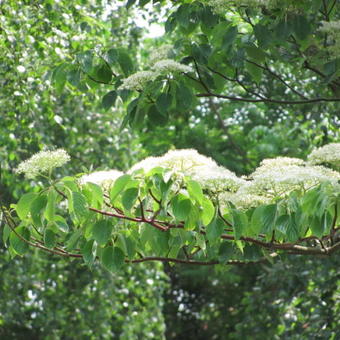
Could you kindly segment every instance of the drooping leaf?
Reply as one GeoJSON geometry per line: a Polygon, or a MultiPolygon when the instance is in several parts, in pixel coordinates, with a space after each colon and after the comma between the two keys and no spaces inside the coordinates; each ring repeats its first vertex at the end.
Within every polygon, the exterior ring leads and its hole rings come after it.
{"type": "Polygon", "coordinates": [[[110,191],[110,197],[111,203],[115,203],[114,202],[116,198],[124,189],[131,179],[131,176],[127,174],[125,174],[116,179],[110,191]]]}
{"type": "Polygon", "coordinates": [[[177,220],[180,221],[186,220],[191,210],[192,205],[190,199],[184,197],[178,196],[176,196],[172,201],[172,210],[177,220]]]}
{"type": "Polygon", "coordinates": [[[22,196],[18,202],[16,209],[16,211],[20,219],[23,220],[26,218],[30,210],[31,205],[34,200],[38,195],[39,194],[33,193],[27,193],[22,196]]]}
{"type": "Polygon", "coordinates": [[[117,92],[115,91],[109,91],[102,99],[102,108],[103,106],[104,110],[107,110],[113,106],[114,106],[117,98],[117,92]]]}
{"type": "Polygon", "coordinates": [[[101,261],[105,268],[109,270],[110,271],[117,271],[124,264],[124,260],[125,256],[121,249],[117,247],[108,246],[103,250],[101,258],[101,261]]]}
{"type": "Polygon", "coordinates": [[[102,220],[98,221],[93,225],[92,232],[93,239],[100,245],[104,245],[107,243],[111,236],[112,230],[112,223],[108,220],[102,220]]]}
{"type": "Polygon", "coordinates": [[[244,233],[247,229],[248,225],[248,219],[247,215],[243,212],[235,209],[232,209],[233,226],[235,239],[238,240],[244,233]]]}
{"type": "Polygon", "coordinates": [[[53,248],[56,244],[56,234],[51,229],[47,228],[46,228],[44,232],[44,243],[47,248],[53,248]]]}
{"type": "Polygon", "coordinates": [[[204,197],[202,203],[202,207],[201,218],[204,225],[208,225],[211,221],[213,218],[215,214],[215,208],[213,204],[209,199],[204,197]]]}
{"type": "Polygon", "coordinates": [[[125,209],[129,211],[134,205],[135,204],[138,197],[139,192],[138,188],[133,187],[124,191],[122,195],[122,203],[125,209]]]}
{"type": "Polygon", "coordinates": [[[28,228],[23,226],[19,226],[12,231],[9,238],[10,242],[10,245],[18,255],[24,255],[27,251],[29,249],[29,245],[26,241],[30,241],[30,232],[28,228]]]}

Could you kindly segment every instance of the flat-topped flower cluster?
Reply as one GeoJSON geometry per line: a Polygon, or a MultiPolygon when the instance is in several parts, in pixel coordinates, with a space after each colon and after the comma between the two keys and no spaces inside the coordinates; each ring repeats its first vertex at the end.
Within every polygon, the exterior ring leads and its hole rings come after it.
{"type": "Polygon", "coordinates": [[[155,80],[160,76],[172,75],[182,73],[188,73],[193,71],[192,67],[187,65],[182,64],[171,59],[163,59],[159,60],[152,65],[150,70],[146,70],[137,72],[126,78],[122,80],[122,83],[119,88],[121,90],[123,89],[140,91],[143,90],[147,83],[151,82],[155,80]]]}
{"type": "MultiPolygon", "coordinates": [[[[295,190],[306,191],[322,183],[330,183],[335,189],[339,191],[340,172],[318,164],[325,163],[339,167],[340,143],[332,143],[315,150],[308,156],[308,162],[298,158],[280,157],[263,160],[258,168],[244,180],[231,171],[219,165],[212,159],[200,154],[194,149],[171,150],[159,157],[149,157],[135,164],[127,173],[140,178],[147,177],[154,168],[166,168],[170,176],[178,180],[188,177],[198,182],[206,193],[219,201],[221,207],[226,206],[229,202],[233,203],[236,207],[246,209],[271,202],[285,197],[295,190]]],[[[17,170],[18,173],[25,173],[27,178],[33,178],[45,172],[50,172],[53,168],[61,166],[67,162],[70,158],[66,151],[60,149],[55,151],[43,151],[35,155],[30,159],[20,164],[17,170]]],[[[88,182],[94,183],[103,187],[104,191],[108,191],[117,178],[123,175],[123,172],[116,170],[98,171],[81,177],[79,181],[81,185],[88,182]]]]}
{"type": "Polygon", "coordinates": [[[32,179],[42,174],[46,173],[50,173],[54,168],[63,166],[65,164],[70,160],[70,157],[64,149],[58,149],[54,151],[42,151],[37,153],[27,160],[19,164],[18,168],[16,170],[17,173],[21,173],[25,174],[25,178],[32,179]]]}

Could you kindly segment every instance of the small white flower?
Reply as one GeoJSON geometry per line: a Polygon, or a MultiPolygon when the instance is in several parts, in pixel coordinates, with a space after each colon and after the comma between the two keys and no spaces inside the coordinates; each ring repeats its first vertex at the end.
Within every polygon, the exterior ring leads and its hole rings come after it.
{"type": "Polygon", "coordinates": [[[340,20],[336,20],[338,21],[321,21],[322,25],[319,29],[319,31],[326,33],[327,33],[329,46],[327,46],[327,49],[336,57],[338,57],[340,53],[340,20]]]}
{"type": "Polygon", "coordinates": [[[152,50],[148,59],[150,60],[148,62],[150,66],[157,62],[163,59],[168,59],[172,50],[173,50],[173,46],[169,44],[164,44],[152,50]]]}
{"type": "Polygon", "coordinates": [[[177,176],[189,176],[201,184],[202,188],[207,189],[214,192],[226,190],[236,191],[244,181],[227,169],[218,165],[213,159],[200,154],[196,150],[190,149],[183,149],[179,150],[171,150],[162,156],[160,157],[149,157],[134,165],[129,171],[129,173],[139,170],[143,170],[145,174],[155,167],[161,167],[169,169],[177,176]]]}
{"type": "Polygon", "coordinates": [[[156,72],[148,71],[141,71],[133,74],[127,78],[123,79],[123,83],[122,84],[119,88],[119,90],[125,89],[132,90],[140,91],[144,89],[145,85],[149,82],[153,81],[157,78],[158,74],[156,72]]]}
{"type": "Polygon", "coordinates": [[[23,73],[27,70],[26,69],[24,66],[20,65],[16,67],[18,68],[17,69],[19,73],[23,73]]]}
{"type": "Polygon", "coordinates": [[[261,205],[268,204],[271,202],[271,199],[267,197],[259,195],[247,193],[241,190],[237,191],[239,192],[234,193],[230,193],[226,192],[219,195],[219,204],[222,212],[223,212],[228,209],[228,202],[230,202],[234,204],[238,209],[248,209],[257,207],[261,205]]]}
{"type": "Polygon", "coordinates": [[[310,188],[323,182],[330,182],[333,184],[340,180],[340,173],[322,166],[307,166],[302,160],[291,158],[279,157],[277,158],[263,161],[260,167],[255,170],[250,176],[253,180],[244,188],[248,193],[264,195],[270,197],[282,197],[288,194],[293,190],[298,189],[308,190],[310,188]]]}
{"type": "Polygon", "coordinates": [[[42,151],[34,155],[30,158],[20,163],[16,171],[18,173],[24,173],[27,178],[34,178],[43,173],[51,172],[54,168],[62,166],[70,160],[70,157],[64,149],[58,149],[54,151],[42,151]]]}
{"type": "Polygon", "coordinates": [[[315,150],[308,156],[308,160],[310,164],[317,164],[328,163],[338,168],[340,168],[340,143],[331,143],[327,145],[326,145],[315,150]]]}
{"type": "Polygon", "coordinates": [[[212,7],[212,9],[215,13],[220,14],[224,14],[228,11],[230,10],[231,6],[250,6],[255,8],[258,7],[267,7],[269,8],[273,6],[278,1],[276,0],[239,0],[231,1],[233,0],[226,1],[228,0],[206,0],[208,6],[212,7]]]}
{"type": "Polygon", "coordinates": [[[164,59],[155,63],[153,67],[156,73],[161,74],[178,73],[182,73],[193,72],[193,71],[192,67],[177,62],[171,59],[164,59]]]}
{"type": "Polygon", "coordinates": [[[96,184],[103,187],[104,189],[108,189],[117,178],[123,175],[123,172],[116,170],[111,170],[107,171],[100,171],[94,172],[88,175],[85,175],[80,178],[80,183],[83,184],[88,183],[88,182],[96,184]]]}
{"type": "Polygon", "coordinates": [[[194,180],[195,180],[201,184],[202,188],[208,189],[212,192],[218,192],[230,190],[231,191],[235,191],[245,182],[243,179],[239,178],[232,172],[226,168],[217,165],[215,166],[201,166],[195,169],[195,171],[192,176],[194,180]]]}
{"type": "Polygon", "coordinates": [[[143,169],[145,173],[155,167],[161,167],[170,169],[174,171],[174,172],[178,172],[188,176],[192,175],[193,172],[196,167],[208,166],[206,167],[218,166],[212,159],[205,156],[199,154],[196,150],[190,149],[184,149],[180,150],[171,150],[167,152],[167,153],[160,157],[149,157],[134,165],[130,170],[130,173],[140,169],[143,169]]]}

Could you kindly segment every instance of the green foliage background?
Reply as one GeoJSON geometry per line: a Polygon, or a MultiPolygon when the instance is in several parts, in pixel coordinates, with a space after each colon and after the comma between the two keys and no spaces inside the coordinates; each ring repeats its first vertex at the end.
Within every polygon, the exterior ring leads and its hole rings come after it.
{"type": "MultiPolygon", "coordinates": [[[[319,45],[319,37],[311,33],[322,18],[323,2],[330,11],[333,1],[302,1],[300,11],[304,10],[309,24],[304,28],[298,18],[294,33],[283,30],[281,37],[276,30],[284,15],[284,8],[273,17],[262,10],[248,13],[265,32],[260,31],[248,40],[239,38],[220,46],[220,34],[231,34],[225,27],[212,29],[221,20],[200,2],[182,1],[179,8],[159,2],[151,10],[143,7],[145,0],[127,10],[121,6],[108,14],[105,1],[20,1],[1,2],[0,69],[1,81],[0,105],[1,111],[0,140],[1,179],[0,184],[1,204],[14,203],[31,184],[13,173],[19,162],[46,146],[63,147],[72,155],[72,163],[61,173],[78,172],[86,168],[98,169],[114,168],[126,170],[136,161],[148,155],[160,155],[170,148],[194,148],[239,174],[250,173],[261,159],[282,155],[303,157],[314,147],[338,140],[339,115],[337,102],[297,105],[277,105],[273,103],[247,103],[235,101],[197,100],[193,94],[202,90],[193,86],[189,79],[174,79],[179,89],[189,88],[193,97],[191,106],[181,107],[180,99],[171,107],[164,121],[157,114],[146,114],[136,123],[127,105],[140,95],[117,93],[122,99],[102,101],[107,92],[115,91],[122,77],[146,66],[150,50],[164,42],[173,44],[175,57],[186,63],[188,55],[195,58],[202,73],[215,92],[245,95],[244,89],[233,82],[223,82],[207,68],[218,66],[232,78],[235,67],[245,76],[245,86],[252,91],[261,85],[266,97],[296,101],[296,96],[290,93],[287,98],[282,82],[264,72],[260,74],[239,60],[238,50],[255,57],[262,53],[249,54],[249,46],[265,50],[270,64],[302,86],[305,96],[337,97],[339,90],[339,61],[319,45]],[[145,37],[143,30],[132,22],[138,7],[144,13],[151,12],[149,22],[159,20],[161,7],[166,12],[168,36],[155,39],[145,37]],[[102,56],[112,48],[126,52],[124,66],[114,64],[111,71],[106,68],[102,56]],[[314,79],[312,71],[305,67],[305,60],[321,70],[325,76],[314,79]],[[294,49],[288,39],[291,33],[302,48],[294,49]],[[133,128],[119,129],[124,118],[133,128]],[[218,49],[229,53],[232,60],[226,61],[218,49]],[[110,71],[124,74],[115,81],[110,71]],[[89,56],[94,64],[87,68],[86,60],[89,56]]],[[[22,258],[10,259],[5,250],[1,248],[0,309],[0,338],[69,339],[83,338],[124,339],[263,339],[336,339],[340,325],[337,316],[340,308],[339,259],[308,259],[295,256],[275,264],[238,267],[228,269],[175,267],[149,264],[129,266],[119,273],[112,274],[96,266],[90,270],[77,261],[67,261],[31,252],[22,258]]],[[[339,20],[339,10],[336,5],[331,19],[339,20]]],[[[140,101],[142,112],[150,109],[144,101],[140,101]]],[[[234,24],[240,24],[240,17],[235,15],[234,24]]],[[[157,88],[153,93],[158,96],[161,90],[157,88]]]]}

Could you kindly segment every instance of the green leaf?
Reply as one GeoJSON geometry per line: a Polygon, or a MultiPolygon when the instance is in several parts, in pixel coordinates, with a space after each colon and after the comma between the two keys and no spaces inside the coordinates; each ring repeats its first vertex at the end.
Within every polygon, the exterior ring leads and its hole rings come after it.
{"type": "Polygon", "coordinates": [[[124,191],[124,192],[122,195],[122,203],[125,209],[129,211],[134,205],[138,197],[139,192],[138,188],[133,187],[124,191]]]}
{"type": "Polygon", "coordinates": [[[290,223],[290,216],[288,215],[281,215],[283,216],[279,216],[276,222],[276,224],[275,229],[282,233],[282,234],[286,235],[287,233],[288,228],[290,223]]]}
{"type": "Polygon", "coordinates": [[[242,235],[244,234],[247,229],[248,225],[248,219],[247,215],[243,212],[235,209],[232,209],[233,226],[235,239],[238,240],[239,240],[242,235]]]}
{"type": "Polygon", "coordinates": [[[88,265],[92,265],[95,259],[96,255],[96,245],[94,240],[90,240],[86,242],[85,242],[81,248],[81,250],[83,257],[84,262],[88,265]]]}
{"type": "Polygon", "coordinates": [[[227,261],[232,259],[234,254],[234,250],[231,242],[222,242],[219,248],[219,257],[218,257],[220,262],[223,263],[227,262],[227,261]]]}
{"type": "Polygon", "coordinates": [[[224,50],[228,50],[230,46],[231,45],[232,45],[237,36],[238,31],[237,26],[230,26],[224,34],[222,40],[222,47],[224,50]]]}
{"type": "Polygon", "coordinates": [[[130,181],[132,176],[125,174],[116,179],[110,191],[110,200],[114,205],[114,202],[118,195],[123,191],[126,186],[130,181]]]}
{"type": "Polygon", "coordinates": [[[270,31],[267,26],[260,24],[258,24],[254,26],[254,30],[255,36],[258,41],[258,42],[261,47],[265,48],[268,46],[272,39],[272,35],[270,31]]]}
{"type": "Polygon", "coordinates": [[[275,31],[277,38],[281,40],[285,40],[289,37],[292,32],[292,26],[289,20],[286,19],[288,18],[284,18],[278,23],[275,29],[275,31]]]}
{"type": "Polygon", "coordinates": [[[187,188],[190,198],[192,198],[201,205],[202,205],[204,197],[202,189],[200,185],[197,181],[191,180],[190,180],[186,182],[187,188]]]}
{"type": "Polygon", "coordinates": [[[271,233],[274,229],[276,223],[277,211],[277,206],[276,204],[272,204],[264,207],[263,212],[262,220],[263,224],[262,230],[261,231],[266,234],[267,234],[271,233]]]}
{"type": "Polygon", "coordinates": [[[62,216],[56,215],[55,214],[54,222],[57,227],[62,231],[66,233],[69,231],[69,227],[66,221],[62,216]]]}
{"type": "Polygon", "coordinates": [[[108,84],[111,82],[112,78],[112,70],[104,63],[98,67],[96,68],[95,77],[96,80],[102,82],[106,84],[108,84]]]}
{"type": "Polygon", "coordinates": [[[118,62],[118,53],[117,49],[113,48],[109,50],[108,50],[106,54],[107,58],[106,58],[108,62],[110,65],[111,66],[118,62]]]}
{"type": "Polygon", "coordinates": [[[124,262],[125,256],[123,252],[120,248],[116,247],[109,246],[104,249],[102,253],[101,260],[102,263],[105,268],[112,272],[117,270],[123,266],[124,262]]]}
{"type": "Polygon", "coordinates": [[[333,217],[327,210],[323,215],[321,219],[321,220],[323,227],[323,233],[325,234],[329,234],[330,230],[332,225],[333,217]]]}
{"type": "Polygon", "coordinates": [[[86,73],[91,73],[93,66],[93,52],[89,50],[78,54],[77,57],[77,59],[82,68],[82,70],[86,73]]]}
{"type": "Polygon", "coordinates": [[[110,239],[113,227],[111,222],[107,220],[101,220],[96,222],[93,226],[92,231],[92,235],[95,241],[100,245],[105,245],[109,240],[110,239]]]}
{"type": "Polygon", "coordinates": [[[266,58],[266,56],[265,52],[261,49],[257,47],[254,45],[249,45],[245,47],[248,55],[250,58],[260,63],[264,62],[266,58]]]}
{"type": "Polygon", "coordinates": [[[172,103],[172,97],[170,93],[162,93],[157,97],[156,101],[156,105],[160,113],[164,114],[163,115],[167,113],[171,107],[172,103]]]}
{"type": "Polygon", "coordinates": [[[15,230],[11,232],[9,239],[10,241],[10,245],[18,255],[24,255],[27,251],[29,248],[29,244],[20,238],[21,235],[21,237],[26,240],[29,241],[30,237],[30,232],[28,228],[21,226],[23,227],[18,227],[14,229],[15,230]],[[16,234],[20,235],[20,236],[16,236],[18,235],[16,234]]]}
{"type": "Polygon", "coordinates": [[[317,209],[317,206],[319,202],[320,196],[320,192],[319,188],[315,188],[306,192],[302,198],[302,203],[301,205],[304,212],[304,213],[309,215],[314,213],[317,209]]]}
{"type": "Polygon", "coordinates": [[[2,235],[2,239],[4,244],[6,244],[8,239],[11,232],[11,229],[8,224],[5,224],[3,228],[2,235]]]}
{"type": "Polygon", "coordinates": [[[34,200],[38,195],[35,193],[27,193],[22,196],[17,204],[16,209],[16,211],[20,219],[23,220],[27,217],[28,213],[30,210],[31,205],[34,200]]]}
{"type": "Polygon", "coordinates": [[[297,224],[296,219],[296,215],[294,212],[290,217],[290,221],[287,228],[287,232],[286,233],[288,242],[295,242],[299,237],[298,227],[297,224]]]}
{"type": "Polygon", "coordinates": [[[39,195],[32,203],[30,207],[30,211],[33,222],[37,227],[41,227],[42,225],[42,213],[45,208],[47,203],[47,199],[46,195],[39,195]]]}
{"type": "Polygon", "coordinates": [[[53,71],[52,76],[52,81],[57,91],[57,93],[61,93],[65,85],[67,78],[67,68],[68,64],[64,63],[55,68],[53,71]]]}
{"type": "Polygon", "coordinates": [[[72,196],[71,211],[74,213],[78,220],[80,220],[88,215],[88,211],[85,196],[78,192],[72,192],[72,196]]]}
{"type": "Polygon", "coordinates": [[[56,202],[57,194],[54,190],[50,190],[47,197],[47,203],[45,211],[45,216],[48,221],[53,221],[55,217],[56,202]]]}
{"type": "Polygon", "coordinates": [[[82,233],[82,231],[83,230],[79,229],[75,231],[74,231],[70,238],[67,240],[66,244],[66,248],[67,250],[71,250],[75,248],[76,247],[80,237],[82,233]]]}
{"type": "Polygon", "coordinates": [[[97,206],[101,207],[104,201],[103,192],[102,188],[98,185],[90,182],[87,182],[83,187],[83,192],[87,190],[90,194],[91,198],[90,197],[91,204],[97,206]]]}
{"type": "Polygon", "coordinates": [[[44,232],[44,243],[47,248],[53,248],[56,244],[57,240],[56,239],[56,235],[53,231],[53,230],[46,228],[44,232]]]}
{"type": "Polygon", "coordinates": [[[254,209],[251,219],[250,229],[254,235],[258,235],[261,231],[263,228],[263,221],[262,217],[264,214],[265,206],[260,206],[254,209]]]}
{"type": "Polygon", "coordinates": [[[191,210],[192,205],[190,199],[183,197],[182,197],[178,195],[172,201],[172,210],[174,215],[178,221],[185,221],[187,218],[191,210]]]}
{"type": "Polygon", "coordinates": [[[201,213],[201,218],[204,225],[208,225],[212,220],[215,214],[215,208],[213,204],[209,199],[204,197],[202,202],[202,206],[203,210],[201,213]]]}
{"type": "Polygon", "coordinates": [[[312,232],[313,236],[320,238],[323,236],[324,230],[324,226],[321,220],[318,216],[312,216],[314,217],[310,218],[310,228],[312,232]]]}
{"type": "Polygon", "coordinates": [[[258,83],[261,81],[263,72],[262,68],[260,68],[257,66],[251,63],[247,62],[245,66],[246,66],[246,69],[251,76],[253,80],[257,83],[258,83]]]}
{"type": "Polygon", "coordinates": [[[309,22],[308,21],[305,16],[299,15],[296,16],[295,15],[291,21],[292,27],[296,37],[301,40],[302,40],[306,39],[311,31],[311,27],[309,22]]]}
{"type": "Polygon", "coordinates": [[[129,54],[124,50],[123,49],[119,49],[118,52],[117,60],[121,68],[125,75],[126,76],[130,75],[134,70],[133,62],[132,61],[129,54]]]}
{"type": "Polygon", "coordinates": [[[168,114],[165,112],[163,113],[159,111],[156,105],[151,105],[149,108],[147,113],[149,121],[150,121],[152,125],[162,126],[163,125],[167,123],[168,119],[168,114]]]}
{"type": "MultiPolygon", "coordinates": [[[[185,220],[185,224],[184,226],[185,230],[193,230],[197,229],[200,225],[201,220],[200,213],[200,212],[197,206],[191,204],[191,208],[189,214],[185,220]]],[[[192,202],[189,199],[190,203],[192,202]]]]}
{"type": "Polygon", "coordinates": [[[117,92],[115,91],[109,91],[102,99],[102,103],[101,103],[104,110],[107,110],[113,106],[114,106],[115,103],[117,98],[117,92]]]}
{"type": "Polygon", "coordinates": [[[148,105],[142,102],[139,102],[137,106],[130,112],[129,122],[130,126],[134,129],[141,129],[143,125],[145,117],[147,113],[148,105]]]}
{"type": "Polygon", "coordinates": [[[222,234],[224,230],[224,222],[219,218],[217,217],[211,221],[210,224],[207,225],[206,230],[207,230],[206,233],[207,238],[210,243],[215,243],[217,240],[218,242],[220,241],[220,237],[222,234]]]}
{"type": "Polygon", "coordinates": [[[188,110],[191,106],[193,102],[194,98],[193,94],[190,88],[186,86],[183,82],[180,82],[176,88],[176,105],[177,109],[188,110]]]}

